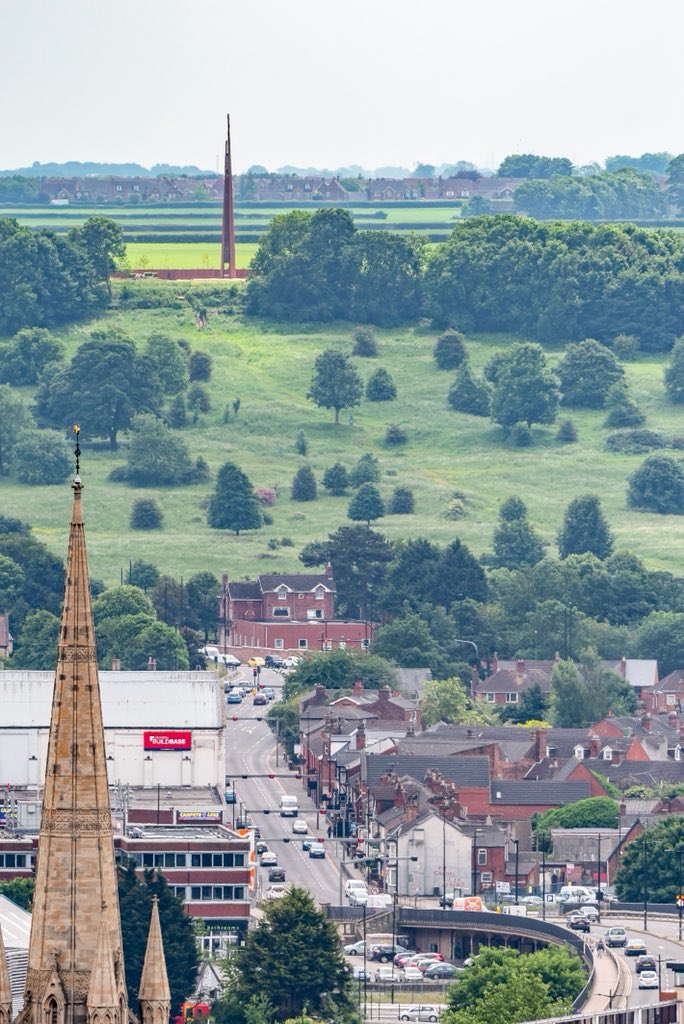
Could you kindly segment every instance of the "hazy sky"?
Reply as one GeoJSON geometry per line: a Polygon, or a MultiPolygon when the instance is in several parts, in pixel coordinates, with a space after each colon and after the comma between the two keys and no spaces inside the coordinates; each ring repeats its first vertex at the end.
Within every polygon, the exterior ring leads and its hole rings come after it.
{"type": "Polygon", "coordinates": [[[333,3],[272,0],[0,0],[0,28],[4,42],[0,73],[0,168],[16,167],[34,162],[78,160],[192,163],[214,169],[221,151],[226,111],[231,113],[235,169],[259,162],[270,169],[285,164],[325,166],[436,163],[465,159],[493,167],[509,152],[567,155],[580,164],[619,153],[684,150],[682,39],[684,35],[684,4],[679,0],[445,0],[337,0],[333,3]]]}

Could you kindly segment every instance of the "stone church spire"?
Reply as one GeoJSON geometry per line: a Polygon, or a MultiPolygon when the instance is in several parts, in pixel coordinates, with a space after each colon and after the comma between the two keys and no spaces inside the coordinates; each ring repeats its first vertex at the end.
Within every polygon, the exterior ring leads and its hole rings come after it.
{"type": "Polygon", "coordinates": [[[89,1024],[88,996],[94,967],[107,957],[116,983],[119,1024],[126,1022],[127,1005],[118,896],[101,707],[82,510],[82,488],[78,460],[81,450],[76,442],[76,465],[64,595],[59,633],[58,654],[48,748],[24,1007],[16,1024],[89,1024]]]}
{"type": "Polygon", "coordinates": [[[143,1024],[167,1024],[170,1011],[170,993],[164,953],[157,898],[155,895],[153,902],[146,951],[139,989],[140,1017],[143,1024]]]}
{"type": "Polygon", "coordinates": [[[9,972],[1,926],[0,928],[0,1024],[10,1024],[13,1016],[12,1009],[12,997],[9,972]]]}

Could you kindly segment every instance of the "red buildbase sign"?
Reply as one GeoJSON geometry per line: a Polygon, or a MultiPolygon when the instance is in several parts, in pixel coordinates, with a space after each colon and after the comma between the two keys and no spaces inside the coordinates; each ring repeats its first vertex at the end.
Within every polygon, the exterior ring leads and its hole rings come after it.
{"type": "Polygon", "coordinates": [[[144,750],[190,750],[192,746],[192,735],[190,731],[146,731],[144,734],[144,750]]]}

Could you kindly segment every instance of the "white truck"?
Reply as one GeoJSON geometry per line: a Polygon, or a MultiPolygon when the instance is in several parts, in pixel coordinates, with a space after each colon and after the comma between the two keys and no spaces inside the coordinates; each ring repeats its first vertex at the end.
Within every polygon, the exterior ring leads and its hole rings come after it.
{"type": "Polygon", "coordinates": [[[297,817],[299,812],[298,797],[285,794],[280,799],[279,811],[281,817],[297,817]]]}

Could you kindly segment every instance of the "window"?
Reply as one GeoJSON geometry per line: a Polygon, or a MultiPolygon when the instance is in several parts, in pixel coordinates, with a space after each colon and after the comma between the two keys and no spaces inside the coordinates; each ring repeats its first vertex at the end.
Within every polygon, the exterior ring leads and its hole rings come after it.
{"type": "Polygon", "coordinates": [[[191,900],[217,901],[244,900],[244,886],[205,886],[191,886],[191,900]]]}
{"type": "Polygon", "coordinates": [[[667,694],[666,697],[666,704],[669,706],[674,706],[676,701],[676,695],[674,694],[667,694]]]}
{"type": "Polygon", "coordinates": [[[321,601],[325,599],[325,588],[318,586],[315,591],[315,598],[317,601],[321,601]]]}
{"type": "Polygon", "coordinates": [[[307,639],[299,639],[298,642],[298,648],[301,649],[306,649],[308,645],[308,643],[307,639]]]}
{"type": "Polygon", "coordinates": [[[272,610],[272,615],[275,617],[288,617],[290,613],[289,607],[274,607],[272,610]]]}
{"type": "Polygon", "coordinates": [[[284,642],[282,638],[277,638],[273,640],[274,645],[274,649],[279,650],[285,649],[284,648],[284,642]]]}
{"type": "Polygon", "coordinates": [[[0,853],[0,867],[13,868],[21,868],[26,867],[26,854],[5,853],[5,854],[0,853]]]}
{"type": "Polygon", "coordinates": [[[610,761],[612,760],[612,749],[608,746],[606,746],[603,751],[602,755],[603,759],[610,761]]]}
{"type": "Polygon", "coordinates": [[[487,692],[486,697],[487,702],[491,703],[495,702],[495,694],[491,692],[487,692]]]}
{"type": "Polygon", "coordinates": [[[322,609],[314,608],[316,609],[307,609],[307,618],[311,620],[312,619],[323,619],[323,614],[322,609]]]}
{"type": "Polygon", "coordinates": [[[481,883],[484,885],[491,885],[493,878],[492,872],[482,872],[480,876],[481,883]]]}
{"type": "Polygon", "coordinates": [[[518,692],[513,692],[511,693],[506,693],[506,704],[514,704],[518,703],[518,692]]]}
{"type": "Polygon", "coordinates": [[[286,600],[288,595],[287,588],[282,587],[277,590],[278,600],[286,600]]]}
{"type": "Polygon", "coordinates": [[[585,752],[583,747],[581,745],[577,745],[574,749],[574,756],[579,760],[584,759],[585,752]]]}
{"type": "Polygon", "coordinates": [[[483,865],[487,864],[488,860],[488,853],[487,849],[479,848],[477,852],[478,856],[478,865],[483,865]]]}

